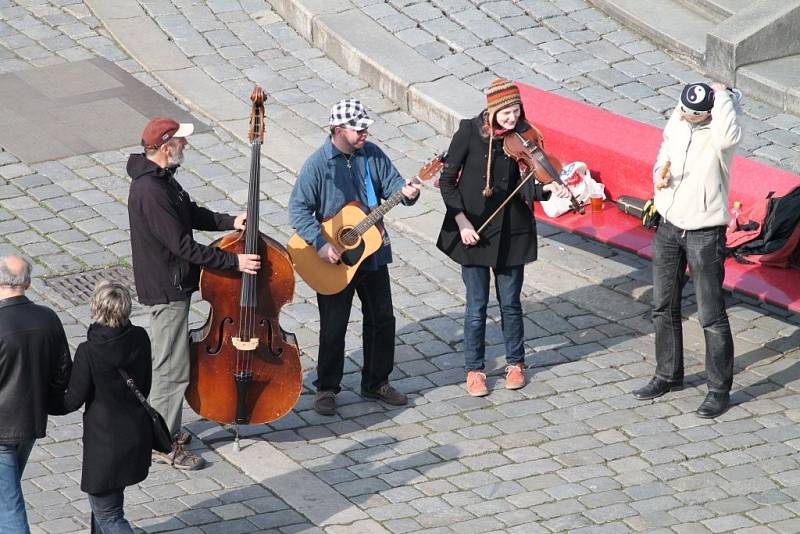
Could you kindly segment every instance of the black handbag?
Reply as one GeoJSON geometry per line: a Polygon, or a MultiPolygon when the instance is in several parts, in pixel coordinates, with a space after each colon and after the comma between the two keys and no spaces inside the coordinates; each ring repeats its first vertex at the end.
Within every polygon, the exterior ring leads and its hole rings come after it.
{"type": "Polygon", "coordinates": [[[656,229],[660,223],[661,217],[656,209],[652,198],[647,200],[629,196],[620,196],[616,202],[617,207],[624,213],[631,215],[640,219],[642,226],[649,229],[656,229]]]}
{"type": "Polygon", "coordinates": [[[161,414],[150,405],[137,387],[133,379],[122,369],[118,369],[126,384],[142,405],[148,414],[151,421],[152,435],[152,449],[164,453],[168,453],[172,451],[173,440],[166,423],[161,414]]]}

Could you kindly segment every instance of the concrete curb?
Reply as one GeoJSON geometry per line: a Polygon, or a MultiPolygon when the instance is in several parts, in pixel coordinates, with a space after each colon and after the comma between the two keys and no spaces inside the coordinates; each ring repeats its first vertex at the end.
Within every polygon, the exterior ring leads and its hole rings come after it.
{"type": "Polygon", "coordinates": [[[473,116],[485,105],[484,94],[449,74],[443,69],[379,26],[348,0],[268,0],[277,13],[310,43],[321,50],[343,68],[376,88],[401,108],[446,135],[452,134],[462,118],[473,116]]]}
{"type": "MultiPolygon", "coordinates": [[[[250,103],[244,101],[228,91],[204,72],[195,66],[144,11],[135,0],[86,0],[86,4],[107,29],[122,48],[191,110],[208,117],[233,136],[247,143],[247,136],[249,128],[250,103]]],[[[305,159],[315,148],[284,130],[280,136],[269,136],[264,143],[265,154],[292,172],[297,172],[305,159]]],[[[268,114],[267,119],[267,130],[276,130],[280,127],[271,121],[268,114]]],[[[297,116],[296,121],[306,121],[301,117],[297,116]]]]}
{"type": "Polygon", "coordinates": [[[793,55],[800,54],[800,42],[797,38],[800,27],[800,2],[791,3],[784,0],[759,0],[747,8],[726,19],[712,30],[707,37],[705,67],[709,73],[718,77],[727,84],[732,84],[738,78],[737,69],[744,65],[756,63],[793,55]]]}

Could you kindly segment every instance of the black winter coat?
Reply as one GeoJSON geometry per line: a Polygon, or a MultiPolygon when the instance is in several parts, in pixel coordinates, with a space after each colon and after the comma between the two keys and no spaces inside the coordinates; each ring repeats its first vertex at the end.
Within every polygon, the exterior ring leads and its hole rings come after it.
{"type": "Polygon", "coordinates": [[[0,300],[0,443],[17,443],[24,440],[44,437],[47,425],[48,404],[54,398],[60,395],[67,383],[72,363],[64,329],[56,313],[49,308],[32,303],[26,296],[17,296],[0,300]]]}
{"type": "MultiPolygon", "coordinates": [[[[489,140],[481,135],[483,113],[472,119],[462,120],[450,144],[446,165],[442,171],[439,186],[446,208],[446,213],[436,246],[460,265],[485,266],[501,269],[521,265],[534,261],[537,256],[537,240],[535,222],[530,204],[534,200],[546,200],[551,193],[543,191],[541,184],[525,187],[483,231],[477,245],[469,247],[463,245],[455,218],[457,214],[463,212],[477,230],[517,186],[520,176],[518,164],[503,153],[502,139],[493,140],[492,173],[493,196],[486,198],[483,194],[489,145],[489,140]]],[[[517,130],[522,131],[530,127],[520,120],[517,130]]]]}
{"type": "Polygon", "coordinates": [[[162,169],[143,154],[132,154],[128,160],[127,171],[132,179],[128,202],[133,268],[138,300],[145,305],[161,304],[188,299],[198,287],[200,266],[215,269],[236,269],[238,264],[237,256],[214,247],[205,246],[194,241],[192,229],[217,231],[233,229],[234,217],[226,214],[215,213],[194,203],[174,178],[175,169],[162,169]]]}
{"type": "Polygon", "coordinates": [[[149,394],[151,383],[151,347],[149,337],[143,328],[131,325],[119,328],[104,326],[95,323],[90,326],[86,341],[80,344],[76,351],[73,369],[68,388],[56,404],[54,413],[65,414],[76,410],[86,403],[83,419],[83,460],[81,488],[86,493],[97,493],[123,489],[146,479],[151,461],[152,435],[150,419],[143,407],[125,383],[117,369],[125,370],[145,397],[149,394]]]}

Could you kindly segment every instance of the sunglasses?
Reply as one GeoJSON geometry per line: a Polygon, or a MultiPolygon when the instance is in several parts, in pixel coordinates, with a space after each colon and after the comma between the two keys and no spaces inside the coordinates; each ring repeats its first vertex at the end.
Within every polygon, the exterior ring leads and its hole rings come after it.
{"type": "Polygon", "coordinates": [[[702,111],[692,110],[686,107],[682,104],[679,104],[679,110],[681,114],[688,115],[697,117],[704,116],[710,114],[710,111],[702,111]]]}

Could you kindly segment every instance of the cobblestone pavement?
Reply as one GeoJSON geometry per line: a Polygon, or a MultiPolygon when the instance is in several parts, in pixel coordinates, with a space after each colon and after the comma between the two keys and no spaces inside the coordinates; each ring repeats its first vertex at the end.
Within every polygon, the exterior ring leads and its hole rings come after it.
{"type": "MultiPolygon", "coordinates": [[[[503,76],[580,100],[640,121],[663,126],[685,83],[704,79],[698,72],[623,26],[583,0],[520,0],[516,1],[456,0],[353,0],[364,12],[421,54],[477,89],[483,90],[495,76],[503,76]]],[[[744,99],[743,104],[747,134],[739,149],[741,154],[800,173],[800,118],[760,102],[744,99]]]]}
{"type": "MultiPolygon", "coordinates": [[[[540,224],[540,261],[528,267],[524,299],[530,385],[516,392],[502,390],[502,337],[497,306],[492,306],[488,335],[491,396],[471,399],[461,389],[462,290],[457,269],[432,246],[430,235],[442,218],[437,192],[427,188],[419,205],[392,212],[393,297],[398,317],[396,385],[410,395],[412,404],[399,410],[358,396],[360,314],[352,315],[341,409],[335,418],[322,418],[312,411],[308,386],[292,414],[270,425],[246,427],[242,453],[230,452],[230,431],[185,413],[196,436],[192,445],[212,466],[191,474],[154,465],[147,481],[127,491],[127,515],[144,532],[435,532],[798,532],[799,454],[800,318],[735,296],[729,309],[736,338],[737,368],[733,409],[713,422],[692,415],[703,396],[702,340],[690,294],[687,300],[688,389],[652,402],[635,402],[629,393],[652,373],[649,264],[637,257],[540,224]]],[[[438,17],[442,32],[465,41],[460,49],[431,39],[416,44],[445,65],[471,59],[481,69],[461,74],[479,88],[495,73],[481,71],[486,61],[496,73],[528,80],[542,87],[588,95],[609,92],[603,107],[657,123],[661,109],[646,106],[655,95],[634,92],[641,85],[666,96],[693,72],[578,1],[482,2],[478,11],[467,1],[421,3],[397,0],[389,3],[362,2],[375,18],[405,39],[422,39],[437,18],[423,14],[446,9],[451,17],[438,17]],[[500,43],[521,43],[503,32],[527,21],[518,31],[541,57],[520,76],[497,69],[509,54],[530,57],[526,51],[503,50],[500,43]],[[625,72],[626,64],[651,68],[654,73],[625,72]],[[603,36],[590,59],[592,40],[579,32],[603,36]],[[553,76],[556,66],[578,72],[564,77],[553,76]],[[399,27],[419,16],[420,27],[399,27]],[[450,32],[446,20],[466,28],[450,32]],[[484,42],[469,46],[469,34],[484,42]]],[[[140,3],[192,62],[245,102],[254,81],[270,88],[269,114],[314,147],[322,140],[328,105],[346,94],[358,94],[380,118],[370,132],[408,174],[447,140],[348,74],[294,33],[263,1],[211,0],[205,3],[165,0],[140,3]]],[[[41,276],[129,262],[126,204],[128,182],[123,166],[131,147],[37,164],[22,163],[0,151],[0,252],[20,251],[33,257],[41,276]]],[[[115,62],[168,98],[174,97],[110,38],[81,0],[0,2],[0,73],[99,56],[115,62]]],[[[80,415],[52,419],[47,438],[38,441],[25,474],[24,488],[35,532],[86,532],[88,506],[78,487],[81,460],[80,415]]],[[[211,132],[193,136],[179,179],[197,201],[220,211],[237,211],[245,199],[249,148],[218,125],[211,132]]],[[[751,152],[786,142],[787,156],[774,159],[786,167],[796,155],[797,119],[750,102],[751,152]]],[[[262,205],[262,229],[284,243],[290,232],[284,216],[293,173],[264,153],[263,183],[271,185],[262,205]]],[[[298,335],[309,385],[316,353],[317,312],[312,292],[299,282],[294,303],[284,308],[283,327],[298,335]]],[[[58,298],[37,278],[31,294],[59,311],[73,346],[84,336],[89,311],[58,298]]],[[[200,324],[208,307],[197,301],[191,320],[200,324]]]]}

